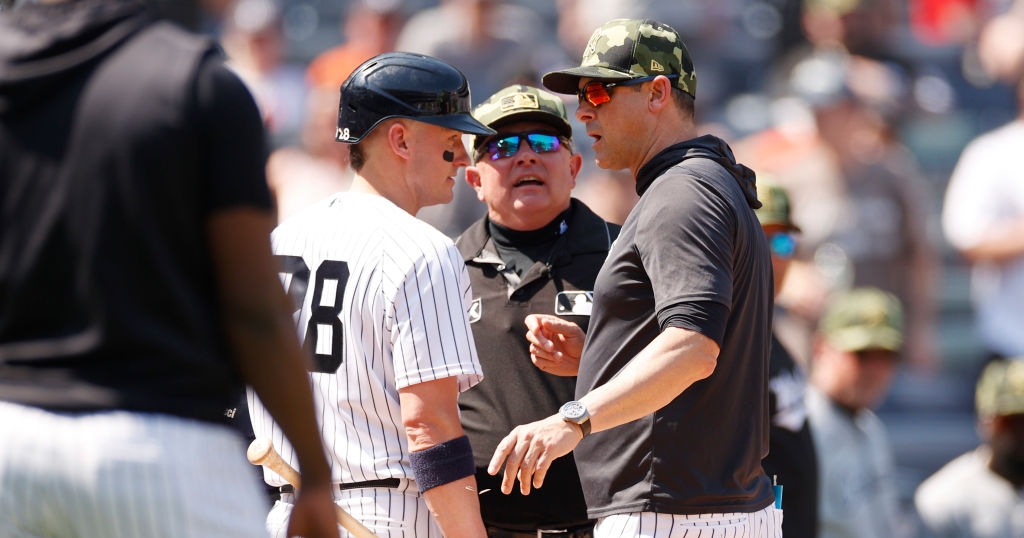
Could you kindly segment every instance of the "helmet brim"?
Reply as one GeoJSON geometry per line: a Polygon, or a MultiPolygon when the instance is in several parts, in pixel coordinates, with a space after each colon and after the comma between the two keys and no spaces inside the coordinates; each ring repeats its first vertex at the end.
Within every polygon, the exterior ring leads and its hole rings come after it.
{"type": "Polygon", "coordinates": [[[456,130],[469,134],[489,136],[497,132],[481,123],[475,119],[468,113],[459,113],[437,116],[430,116],[416,117],[410,118],[415,120],[456,130]]]}
{"type": "Polygon", "coordinates": [[[579,80],[584,77],[605,80],[624,80],[636,77],[637,75],[626,73],[606,67],[598,66],[584,66],[546,73],[543,77],[541,82],[550,91],[562,94],[576,94],[579,88],[579,80]]]}

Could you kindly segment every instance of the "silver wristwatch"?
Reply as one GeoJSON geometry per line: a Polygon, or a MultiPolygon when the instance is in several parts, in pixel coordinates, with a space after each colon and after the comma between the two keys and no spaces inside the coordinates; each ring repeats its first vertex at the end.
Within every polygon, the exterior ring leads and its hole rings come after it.
{"type": "Polygon", "coordinates": [[[582,432],[584,438],[591,433],[591,427],[590,416],[585,406],[580,401],[570,401],[560,406],[559,413],[564,421],[578,425],[582,432]]]}

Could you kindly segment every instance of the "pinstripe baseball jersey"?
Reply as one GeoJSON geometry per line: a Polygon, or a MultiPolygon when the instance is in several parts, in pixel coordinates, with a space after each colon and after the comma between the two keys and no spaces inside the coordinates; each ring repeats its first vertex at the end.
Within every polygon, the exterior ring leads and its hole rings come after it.
{"type": "MultiPolygon", "coordinates": [[[[281,263],[283,284],[298,306],[295,317],[300,336],[314,357],[310,379],[334,482],[347,483],[393,477],[413,479],[399,404],[399,388],[457,375],[460,392],[483,379],[467,314],[471,301],[470,279],[461,256],[448,237],[379,196],[355,193],[339,193],[281,224],[272,234],[273,251],[281,263]]],[[[284,459],[295,465],[296,459],[281,430],[250,390],[249,403],[255,436],[271,438],[284,459]]],[[[283,478],[268,470],[264,474],[269,485],[284,485],[283,478]]]]}

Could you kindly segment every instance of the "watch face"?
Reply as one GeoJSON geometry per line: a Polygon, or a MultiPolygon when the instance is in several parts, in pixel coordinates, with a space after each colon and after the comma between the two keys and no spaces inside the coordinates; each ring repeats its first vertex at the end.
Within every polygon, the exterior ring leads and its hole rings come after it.
{"type": "Polygon", "coordinates": [[[570,420],[579,420],[585,417],[587,413],[586,408],[579,401],[572,401],[563,405],[560,411],[564,417],[570,420]]]}

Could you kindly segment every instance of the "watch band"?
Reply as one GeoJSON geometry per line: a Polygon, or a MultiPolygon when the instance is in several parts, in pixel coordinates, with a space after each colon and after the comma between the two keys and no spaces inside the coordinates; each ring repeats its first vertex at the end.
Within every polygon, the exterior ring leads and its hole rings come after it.
{"type": "Polygon", "coordinates": [[[591,422],[589,416],[584,421],[578,424],[581,429],[583,438],[587,437],[591,432],[591,422]]]}

